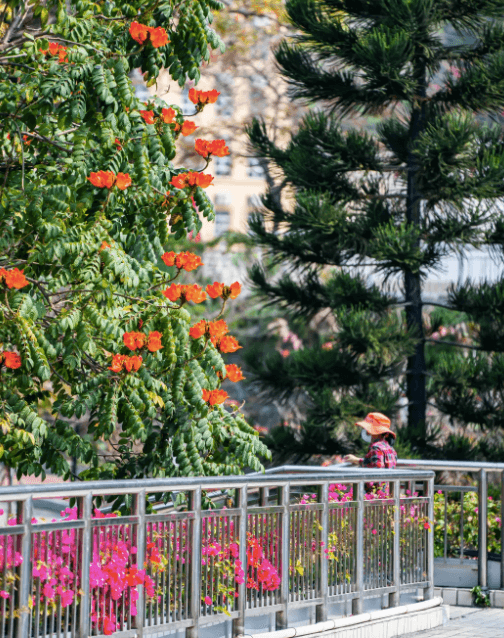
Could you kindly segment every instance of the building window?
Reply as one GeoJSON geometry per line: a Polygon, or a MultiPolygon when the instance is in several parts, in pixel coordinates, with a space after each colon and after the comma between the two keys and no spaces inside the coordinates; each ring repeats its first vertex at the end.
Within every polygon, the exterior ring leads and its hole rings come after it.
{"type": "Polygon", "coordinates": [[[216,210],[215,217],[215,221],[214,232],[217,237],[221,236],[229,230],[230,224],[230,215],[229,211],[225,210],[216,210]]]}
{"type": "Polygon", "coordinates": [[[213,162],[215,169],[215,176],[227,176],[231,175],[232,167],[232,160],[230,155],[222,157],[214,157],[213,162]]]}
{"type": "Polygon", "coordinates": [[[263,168],[259,159],[252,157],[248,159],[248,165],[247,174],[249,178],[258,179],[265,179],[265,172],[263,168]]]}

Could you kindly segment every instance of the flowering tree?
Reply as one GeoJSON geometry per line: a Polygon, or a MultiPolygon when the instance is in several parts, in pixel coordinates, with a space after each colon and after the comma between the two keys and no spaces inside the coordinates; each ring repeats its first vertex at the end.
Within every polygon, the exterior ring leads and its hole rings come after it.
{"type": "MultiPolygon", "coordinates": [[[[219,388],[223,377],[238,381],[242,372],[224,363],[221,354],[240,348],[221,317],[191,327],[187,304],[202,304],[208,295],[225,303],[239,294],[239,284],[215,283],[205,291],[196,284],[173,282],[202,264],[197,255],[164,251],[169,238],[179,239],[200,229],[200,215],[213,219],[213,209],[205,191],[214,179],[205,171],[214,156],[229,153],[223,140],[196,140],[194,148],[204,164],[199,172],[174,165],[177,137],[193,135],[198,125],[155,97],[145,105],[136,98],[128,73],[138,67],[151,86],[164,66],[178,83],[199,79],[201,63],[222,43],[210,27],[212,11],[221,7],[215,0],[171,2],[110,2],[100,6],[87,0],[60,4],[13,0],[0,16],[0,228],[0,459],[20,474],[43,474],[45,469],[69,477],[69,455],[87,467],[79,478],[98,478],[235,473],[247,466],[260,470],[259,456],[268,452],[238,410],[225,408],[226,393],[219,388]],[[107,441],[112,457],[101,462],[92,441],[107,441]],[[73,427],[72,418],[87,419],[87,436],[81,436],[73,427]]],[[[218,92],[192,90],[195,115],[218,98],[218,92]]]]}

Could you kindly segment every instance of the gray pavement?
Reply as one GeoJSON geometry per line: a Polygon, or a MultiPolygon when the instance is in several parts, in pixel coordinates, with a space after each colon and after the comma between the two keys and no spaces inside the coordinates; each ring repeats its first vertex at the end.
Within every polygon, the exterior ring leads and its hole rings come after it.
{"type": "Polygon", "coordinates": [[[408,634],[407,638],[500,638],[504,637],[504,609],[483,609],[464,607],[452,607],[450,609],[450,620],[445,626],[429,630],[408,634]]]}

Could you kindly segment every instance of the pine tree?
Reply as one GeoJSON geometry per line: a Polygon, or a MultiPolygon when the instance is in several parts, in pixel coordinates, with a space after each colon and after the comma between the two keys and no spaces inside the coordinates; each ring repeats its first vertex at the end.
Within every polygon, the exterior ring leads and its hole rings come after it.
{"type": "Polygon", "coordinates": [[[501,127],[491,127],[481,116],[501,112],[504,104],[504,29],[501,22],[504,2],[497,0],[288,0],[286,9],[299,35],[279,46],[275,56],[293,97],[316,105],[283,148],[271,142],[266,125],[256,120],[248,131],[256,155],[265,158],[288,183],[295,201],[279,204],[266,193],[263,210],[251,224],[253,236],[275,263],[284,265],[284,276],[271,280],[260,267],[253,268],[252,279],[269,302],[283,305],[293,314],[308,318],[329,308],[339,325],[332,338],[283,359],[274,355],[255,365],[258,378],[277,393],[290,394],[303,388],[311,400],[302,440],[324,440],[343,423],[374,409],[393,416],[402,387],[408,400],[408,439],[425,450],[429,433],[425,407],[433,400],[439,409],[466,424],[500,425],[503,403],[503,283],[478,287],[469,283],[451,292],[449,310],[468,312],[478,324],[479,344],[463,353],[454,345],[452,355],[443,354],[436,370],[428,369],[427,354],[437,344],[426,341],[422,281],[441,266],[446,255],[463,252],[470,246],[486,246],[504,254],[504,221],[494,201],[503,195],[504,141],[501,127]],[[375,134],[349,127],[346,116],[365,113],[381,117],[375,134]],[[458,44],[448,43],[442,34],[448,27],[460,36],[458,44]]]}
{"type": "MultiPolygon", "coordinates": [[[[213,178],[204,171],[212,158],[201,159],[202,171],[188,171],[174,163],[177,137],[192,134],[197,126],[174,107],[155,97],[145,104],[136,97],[129,73],[139,67],[149,85],[154,85],[161,69],[168,68],[174,81],[199,80],[201,66],[222,43],[211,27],[212,12],[223,7],[214,0],[108,2],[100,5],[86,0],[62,3],[14,2],[3,5],[0,23],[0,460],[20,475],[53,472],[70,478],[70,456],[86,468],[79,479],[240,473],[245,468],[261,469],[260,456],[269,454],[239,410],[225,406],[226,393],[219,388],[223,378],[241,376],[234,366],[226,367],[221,354],[240,348],[223,321],[192,323],[187,304],[204,302],[207,294],[190,279],[201,260],[195,255],[166,250],[169,243],[201,228],[200,214],[212,221],[215,212],[205,190],[213,178]],[[74,430],[75,419],[86,418],[84,433],[74,430]]],[[[239,286],[216,286],[208,294],[224,303],[239,294],[239,286]]],[[[196,116],[218,93],[192,93],[196,116]]],[[[194,143],[199,156],[226,152],[222,144],[194,143]]]]}

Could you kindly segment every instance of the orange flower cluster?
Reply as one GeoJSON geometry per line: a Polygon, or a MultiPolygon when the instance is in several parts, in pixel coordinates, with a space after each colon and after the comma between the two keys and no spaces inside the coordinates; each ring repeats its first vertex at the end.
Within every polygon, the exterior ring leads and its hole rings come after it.
{"type": "Polygon", "coordinates": [[[140,44],[144,44],[148,39],[154,48],[158,48],[164,46],[170,42],[167,33],[163,27],[149,27],[140,23],[133,21],[129,28],[129,33],[134,40],[140,44]]]}
{"type": "Polygon", "coordinates": [[[193,172],[189,172],[185,173],[181,173],[173,177],[170,183],[173,186],[180,189],[190,186],[198,186],[205,188],[211,184],[213,180],[213,176],[208,174],[193,172]]]}
{"type": "Polygon", "coordinates": [[[216,322],[202,320],[190,328],[189,335],[194,338],[199,338],[205,335],[209,336],[213,344],[216,345],[219,340],[228,332],[228,326],[224,320],[214,321],[216,322]]]}
{"type": "Polygon", "coordinates": [[[151,352],[155,352],[163,348],[161,342],[162,334],[157,331],[150,332],[148,336],[141,332],[133,332],[128,332],[123,334],[123,341],[125,346],[132,351],[139,349],[147,345],[148,350],[151,352]]]}
{"type": "Polygon", "coordinates": [[[139,113],[146,123],[152,125],[155,121],[154,116],[154,112],[151,110],[140,110],[139,113]]]}
{"type": "Polygon", "coordinates": [[[191,285],[179,284],[172,283],[166,290],[162,291],[162,294],[171,301],[176,301],[180,299],[182,303],[188,301],[192,301],[195,303],[200,303],[206,300],[206,293],[201,288],[201,287],[195,284],[191,285]]]}
{"type": "Polygon", "coordinates": [[[120,172],[116,175],[111,171],[102,171],[92,172],[87,179],[95,186],[101,188],[106,188],[111,189],[115,184],[119,189],[123,191],[131,185],[132,181],[129,173],[124,173],[120,172]]]}
{"type": "Polygon", "coordinates": [[[184,136],[187,136],[192,134],[198,128],[194,122],[193,121],[185,120],[181,126],[179,123],[175,123],[175,131],[179,131],[180,129],[180,133],[184,136]]]}
{"type": "Polygon", "coordinates": [[[215,299],[221,297],[225,300],[229,298],[234,299],[238,297],[241,292],[241,286],[239,282],[235,282],[229,286],[227,286],[222,283],[216,282],[212,284],[208,284],[206,287],[206,291],[211,298],[215,299]]]}
{"type": "Polygon", "coordinates": [[[173,123],[176,116],[176,112],[174,109],[170,108],[163,108],[162,111],[161,118],[164,123],[168,124],[173,123]]]}
{"type": "Polygon", "coordinates": [[[219,140],[209,141],[201,139],[197,139],[195,142],[195,149],[198,154],[204,158],[214,155],[218,157],[223,157],[230,154],[229,148],[226,145],[225,140],[219,140]]]}
{"type": "Polygon", "coordinates": [[[228,398],[228,394],[223,390],[214,390],[210,391],[204,388],[202,391],[203,400],[211,406],[222,404],[228,398]]]}
{"type": "Polygon", "coordinates": [[[104,240],[103,240],[101,245],[99,249],[99,252],[106,249],[106,248],[110,248],[112,246],[109,243],[104,240]]]}
{"type": "Polygon", "coordinates": [[[179,253],[177,254],[172,251],[164,253],[161,257],[166,266],[171,267],[175,265],[178,269],[182,269],[188,272],[192,271],[203,265],[203,263],[200,257],[188,251],[179,253]]]}
{"type": "Polygon", "coordinates": [[[0,366],[3,364],[6,368],[13,369],[18,369],[21,365],[21,357],[16,352],[10,351],[5,351],[0,354],[0,366]]]}
{"type": "Polygon", "coordinates": [[[0,283],[4,283],[10,289],[14,288],[16,289],[20,289],[30,284],[26,278],[23,270],[19,270],[18,268],[14,268],[10,270],[7,270],[3,268],[0,268],[0,283]]]}
{"type": "Polygon", "coordinates": [[[142,357],[137,355],[130,356],[126,355],[117,354],[113,356],[111,365],[108,369],[114,372],[118,373],[124,370],[128,372],[137,371],[140,367],[142,363],[142,357]]]}
{"type": "Polygon", "coordinates": [[[49,54],[51,56],[58,56],[58,62],[67,62],[67,48],[54,42],[49,42],[49,48],[44,50],[45,49],[38,49],[45,55],[49,54]]]}
{"type": "Polygon", "coordinates": [[[209,337],[213,345],[223,353],[229,353],[236,352],[241,347],[235,337],[227,334],[228,330],[228,326],[224,320],[221,320],[214,322],[202,320],[190,328],[189,333],[191,337],[196,339],[205,336],[209,337]]]}
{"type": "Polygon", "coordinates": [[[232,353],[237,351],[237,350],[243,348],[239,344],[236,338],[230,335],[224,335],[218,343],[218,347],[221,353],[232,353]]]}
{"type": "Polygon", "coordinates": [[[225,366],[227,375],[226,378],[233,382],[238,382],[245,379],[242,372],[241,368],[235,364],[229,364],[225,366]]]}
{"type": "Polygon", "coordinates": [[[221,93],[214,89],[210,91],[206,91],[198,90],[191,88],[188,95],[190,101],[196,105],[204,106],[206,104],[211,104],[216,102],[220,94],[221,93]]]}

